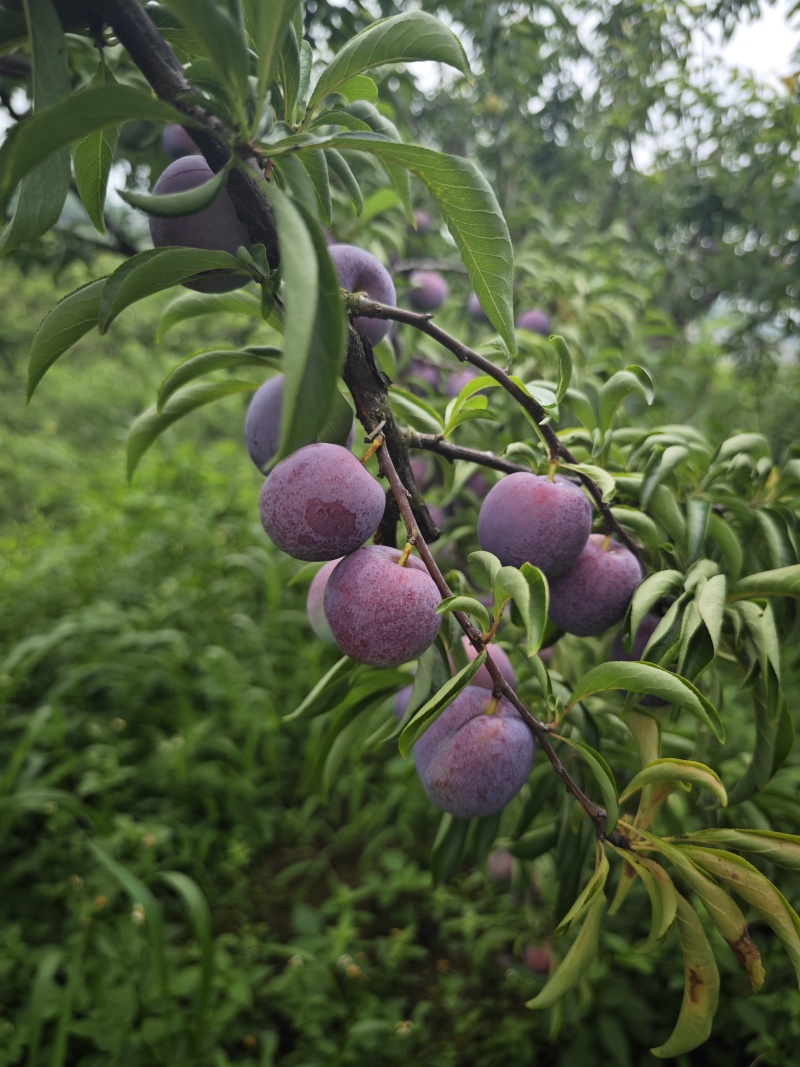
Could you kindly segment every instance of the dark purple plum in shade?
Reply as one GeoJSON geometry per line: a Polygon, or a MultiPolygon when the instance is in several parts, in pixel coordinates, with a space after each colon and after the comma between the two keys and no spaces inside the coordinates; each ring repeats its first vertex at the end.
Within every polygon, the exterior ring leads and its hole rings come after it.
{"type": "MultiPolygon", "coordinates": [[[[342,244],[331,245],[329,251],[340,281],[342,288],[354,293],[365,292],[367,299],[392,306],[396,306],[396,290],[391,276],[384,266],[370,253],[354,245],[342,244]]],[[[352,320],[356,330],[363,334],[373,345],[377,344],[387,336],[391,327],[391,321],[360,316],[352,320]]]]}
{"type": "Polygon", "coordinates": [[[200,150],[188,132],[180,124],[173,124],[166,127],[162,133],[162,147],[167,154],[175,160],[189,155],[200,155],[200,150]]]}
{"type": "Polygon", "coordinates": [[[342,651],[356,661],[379,667],[393,666],[417,658],[434,642],[442,619],[435,611],[441,600],[441,594],[421,561],[411,555],[403,566],[397,564],[402,552],[389,547],[370,545],[351,553],[335,568],[328,581],[324,599],[325,614],[336,642],[342,651]]]}
{"type": "Polygon", "coordinates": [[[438,807],[458,817],[480,817],[498,813],[518,794],[530,774],[535,754],[534,736],[508,700],[501,698],[492,714],[488,714],[493,699],[490,691],[476,686],[466,686],[414,745],[414,757],[417,771],[427,795],[438,807]]]}
{"type": "Polygon", "coordinates": [[[327,643],[335,644],[334,638],[324,613],[324,595],[327,583],[333,570],[343,557],[339,557],[325,563],[315,575],[308,590],[306,605],[307,613],[311,626],[319,638],[327,643]]]}
{"type": "Polygon", "coordinates": [[[408,386],[409,390],[418,395],[425,395],[431,391],[438,392],[441,381],[441,375],[437,367],[422,360],[413,359],[406,372],[406,377],[410,379],[408,386]],[[421,387],[419,383],[423,383],[426,388],[421,387]]]}
{"type": "MultiPolygon", "coordinates": [[[[489,647],[489,653],[493,661],[506,681],[512,689],[516,688],[517,681],[515,672],[508,656],[502,648],[492,643],[489,647]]],[[[488,669],[484,663],[470,681],[470,685],[492,690],[493,682],[488,669]]],[[[474,660],[478,653],[465,635],[462,642],[470,662],[474,660]]],[[[451,657],[451,668],[455,674],[456,668],[451,657]]]]}
{"type": "Polygon", "coordinates": [[[534,308],[524,312],[517,318],[516,323],[517,328],[527,330],[545,336],[549,336],[551,329],[551,322],[549,316],[544,312],[539,309],[534,308]]]}
{"type": "Polygon", "coordinates": [[[566,632],[578,636],[595,636],[600,635],[623,618],[634,591],[643,578],[641,566],[635,555],[622,545],[602,534],[591,534],[573,567],[550,581],[550,617],[555,624],[566,632]]]}
{"type": "MultiPolygon", "coordinates": [[[[622,631],[615,635],[609,650],[609,661],[637,661],[641,659],[648,642],[661,621],[661,617],[655,614],[646,614],[640,623],[633,640],[630,654],[624,650],[622,631]]],[[[646,707],[662,707],[668,705],[668,701],[652,695],[639,696],[638,703],[646,707]]],[[[626,691],[622,693],[627,696],[626,691]]]]}
{"type": "MultiPolygon", "coordinates": [[[[269,379],[254,393],[247,410],[244,432],[246,446],[251,459],[258,469],[262,471],[277,452],[280,442],[284,376],[279,374],[269,379]]],[[[355,421],[345,443],[346,448],[351,448],[355,439],[355,421]]]]}
{"type": "Polygon", "coordinates": [[[385,497],[383,488],[350,451],[339,445],[321,443],[304,446],[276,465],[262,487],[259,504],[262,525],[273,542],[291,557],[308,561],[331,560],[354,551],[372,535],[383,516],[385,497]]]}
{"type": "Polygon", "coordinates": [[[505,476],[490,489],[483,502],[478,516],[477,533],[481,548],[496,555],[504,565],[519,567],[527,561],[541,570],[550,578],[567,570],[574,562],[585,545],[591,529],[592,509],[588,498],[576,485],[558,476],[551,482],[546,476],[517,472],[505,476]]]}
{"type": "Polygon", "coordinates": [[[467,309],[470,316],[475,320],[481,322],[489,322],[489,318],[481,304],[476,292],[472,292],[468,298],[467,309]]]}
{"type": "Polygon", "coordinates": [[[450,291],[448,283],[441,274],[429,271],[416,271],[409,276],[410,288],[408,294],[408,301],[413,308],[420,311],[432,311],[441,307],[447,299],[450,291]]]}
{"type": "MultiPolygon", "coordinates": [[[[149,217],[149,226],[154,247],[179,246],[208,250],[225,251],[234,256],[240,246],[249,247],[251,242],[247,228],[237,215],[228,191],[224,188],[212,205],[202,211],[182,217],[149,217]]],[[[187,191],[205,183],[215,176],[203,156],[185,156],[171,164],[162,172],[153,189],[154,195],[166,195],[187,191]]],[[[227,292],[241,287],[249,281],[249,276],[210,272],[183,283],[187,288],[206,293],[227,292]]]]}
{"type": "Polygon", "coordinates": [[[421,209],[416,209],[413,213],[417,234],[425,235],[431,232],[434,224],[432,216],[427,212],[421,209]]]}

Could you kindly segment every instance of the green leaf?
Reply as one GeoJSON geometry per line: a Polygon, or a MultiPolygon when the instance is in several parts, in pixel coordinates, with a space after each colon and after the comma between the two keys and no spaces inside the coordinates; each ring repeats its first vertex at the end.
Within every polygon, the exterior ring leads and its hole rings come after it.
{"type": "MultiPolygon", "coordinates": [[[[104,212],[109,175],[117,144],[119,131],[117,126],[110,126],[90,134],[75,145],[73,155],[75,182],[83,204],[95,228],[102,234],[106,232],[104,212]]],[[[88,88],[117,84],[115,79],[102,59],[98,69],[88,88]]]]}
{"type": "Polygon", "coordinates": [[[175,108],[154,98],[150,92],[125,85],[114,85],[91,89],[85,89],[38,112],[10,129],[0,150],[0,210],[4,211],[17,184],[30,172],[60,148],[65,148],[95,131],[131,120],[151,120],[156,122],[198,125],[175,108]]]}
{"type": "Polygon", "coordinates": [[[558,382],[556,396],[556,402],[560,404],[567,394],[571,380],[573,365],[572,356],[565,340],[559,335],[553,335],[549,339],[555,350],[558,362],[558,382]]]}
{"type": "Polygon", "coordinates": [[[297,155],[298,161],[305,169],[312,183],[317,203],[317,212],[321,221],[326,227],[330,227],[332,223],[332,206],[329,174],[325,152],[302,152],[297,155]]]}
{"type": "Polygon", "coordinates": [[[598,844],[598,855],[596,868],[592,876],[587,884],[565,916],[561,920],[554,931],[557,938],[562,937],[577,920],[581,919],[597,895],[603,893],[609,871],[609,863],[602,844],[598,844]]]}
{"type": "Polygon", "coordinates": [[[345,357],[347,326],[338,277],[329,256],[324,237],[313,219],[304,217],[304,207],[293,202],[274,185],[268,190],[277,218],[284,291],[284,351],[292,354],[283,367],[285,375],[279,459],[313,439],[328,417],[345,357]]]}
{"type": "Polygon", "coordinates": [[[633,638],[637,632],[645,616],[650,613],[652,609],[662,597],[668,595],[683,584],[683,574],[676,570],[665,570],[655,572],[644,579],[634,592],[624,628],[625,650],[630,651],[633,638]]]}
{"type": "Polygon", "coordinates": [[[743,551],[738,537],[730,525],[712,511],[709,515],[708,522],[708,536],[717,546],[721,553],[731,581],[735,581],[740,575],[743,564],[743,551]]]}
{"type": "Polygon", "coordinates": [[[28,369],[27,398],[29,403],[37,386],[54,362],[93,327],[97,326],[101,299],[106,278],[100,278],[83,286],[62,299],[48,314],[39,326],[33,340],[28,369]]]}
{"type": "Polygon", "coordinates": [[[421,398],[396,386],[392,385],[390,394],[394,408],[402,413],[403,417],[424,430],[436,434],[442,433],[444,429],[444,423],[436,409],[421,398]]]}
{"type": "Polygon", "coordinates": [[[105,333],[118,314],[132,303],[195,277],[202,272],[217,270],[235,273],[249,277],[249,273],[235,257],[226,252],[176,247],[162,247],[141,252],[127,260],[109,277],[103,290],[99,316],[99,326],[101,334],[105,333]]]}
{"type": "Polygon", "coordinates": [[[470,823],[469,819],[456,817],[449,813],[444,813],[442,817],[432,851],[430,863],[435,883],[439,885],[446,881],[457,868],[464,853],[470,823]]]}
{"type": "MultiPolygon", "coordinates": [[[[329,170],[337,177],[348,194],[354,206],[356,215],[361,215],[364,208],[364,199],[357,181],[351,169],[342,154],[333,149],[325,149],[324,155],[327,161],[329,170]]],[[[396,201],[396,195],[390,191],[392,198],[396,201]]]]}
{"type": "Polygon", "coordinates": [[[235,394],[253,392],[257,387],[253,382],[227,380],[220,382],[200,383],[186,388],[180,392],[173,395],[160,411],[153,405],[140,415],[130,428],[127,444],[127,478],[131,480],[143,455],[164,431],[179,419],[200,407],[217,400],[235,394]]]}
{"type": "Polygon", "coordinates": [[[726,806],[728,801],[727,794],[720,778],[712,769],[699,762],[672,758],[659,758],[646,765],[629,783],[620,797],[620,802],[627,799],[637,791],[654,782],[674,782],[683,784],[700,786],[712,792],[722,806],[726,806]]]}
{"type": "Polygon", "coordinates": [[[659,1058],[669,1058],[683,1054],[703,1044],[710,1035],[719,997],[719,975],[713,952],[697,915],[694,910],[682,896],[678,896],[676,919],[685,968],[685,988],[679,1016],[673,1032],[664,1044],[650,1050],[653,1055],[659,1058]]]}
{"type": "Polygon", "coordinates": [[[283,92],[283,119],[291,126],[295,125],[296,114],[301,78],[301,69],[300,50],[297,33],[293,25],[289,25],[279,57],[280,79],[283,92]]]}
{"type": "Polygon", "coordinates": [[[6,54],[25,42],[28,38],[28,31],[27,22],[22,11],[17,12],[12,10],[0,9],[0,55],[6,54]]]}
{"type": "Polygon", "coordinates": [[[566,463],[559,460],[559,468],[568,469],[592,479],[601,489],[603,501],[607,502],[613,499],[616,492],[616,483],[613,475],[604,469],[593,464],[581,463],[566,463]]]}
{"type": "Polygon", "coordinates": [[[497,557],[486,551],[481,550],[470,553],[468,557],[468,562],[473,563],[478,563],[483,567],[487,574],[490,582],[494,584],[496,577],[503,565],[497,557]]]}
{"type": "MultiPolygon", "coordinates": [[[[641,879],[649,896],[651,905],[651,926],[643,952],[653,947],[665,937],[676,916],[678,901],[678,893],[671,878],[661,865],[633,851],[612,846],[615,850],[641,879]]],[[[612,915],[616,913],[617,899],[608,912],[612,915]]]]}
{"type": "Polygon", "coordinates": [[[800,563],[777,569],[762,572],[744,577],[733,585],[728,596],[728,602],[759,597],[777,596],[787,596],[800,599],[800,563]]]}
{"type": "Polygon", "coordinates": [[[508,845],[509,851],[516,857],[526,860],[531,860],[535,859],[551,850],[556,843],[558,835],[558,824],[553,820],[549,825],[532,830],[522,835],[508,845]]]}
{"type": "Polygon", "coordinates": [[[618,820],[619,814],[618,788],[612,771],[604,757],[596,750],[581,740],[561,735],[554,735],[580,753],[586,761],[588,767],[599,786],[603,805],[606,811],[606,835],[612,833],[618,820]]]}
{"type": "Polygon", "coordinates": [[[383,161],[394,161],[418,177],[431,191],[458,247],[472,285],[487,315],[505,343],[511,356],[517,353],[513,314],[513,251],[506,223],[491,186],[471,161],[417,146],[400,144],[367,134],[351,133],[333,137],[333,146],[358,150],[373,154],[383,161]]]}
{"type": "Polygon", "coordinates": [[[232,157],[228,164],[210,179],[200,185],[182,192],[167,194],[155,194],[121,190],[119,194],[123,200],[133,207],[157,217],[182,217],[198,213],[210,207],[218,198],[224,189],[228,179],[228,174],[233,163],[232,157]]]}
{"type": "Polygon", "coordinates": [[[749,904],[755,908],[781,941],[791,961],[800,984],[800,919],[788,901],[772,883],[748,861],[737,855],[721,850],[707,849],[693,845],[684,847],[683,851],[691,857],[692,862],[715,876],[749,904]]]}
{"type": "Polygon", "coordinates": [[[243,316],[261,321],[262,317],[261,301],[251,293],[239,290],[228,293],[216,294],[186,293],[178,296],[167,306],[159,324],[156,340],[160,342],[168,331],[178,324],[186,320],[207,315],[232,314],[243,316]]]}
{"type": "Polygon", "coordinates": [[[400,14],[374,23],[353,38],[343,47],[321,75],[309,100],[308,111],[312,113],[326,96],[341,89],[353,76],[381,65],[417,61],[436,61],[451,65],[468,75],[470,71],[465,51],[456,36],[438,19],[422,10],[400,14]]]}
{"type": "Polygon", "coordinates": [[[157,401],[157,409],[161,411],[165,403],[175,392],[195,379],[211,372],[249,366],[265,369],[275,368],[280,360],[281,350],[275,347],[268,346],[256,352],[250,352],[246,350],[213,350],[193,355],[179,364],[169,373],[160,386],[157,401]]]}
{"type": "Polygon", "coordinates": [[[214,971],[214,955],[211,912],[205,896],[195,881],[184,873],[176,871],[161,871],[158,876],[180,896],[188,911],[200,951],[201,977],[196,1000],[196,1018],[193,1037],[196,1053],[202,1048],[214,971]]]}
{"type": "Polygon", "coordinates": [[[525,1005],[530,1008],[539,1009],[551,1007],[565,996],[584,976],[598,949],[600,928],[606,903],[603,893],[598,893],[594,897],[586,913],[586,917],[574,942],[565,956],[540,993],[525,1005]]]}
{"type": "Polygon", "coordinates": [[[343,680],[345,675],[349,674],[355,667],[354,661],[346,656],[338,660],[316,684],[308,694],[295,709],[284,717],[284,721],[292,721],[310,715],[314,715],[327,710],[330,704],[325,702],[326,695],[343,680]]]}
{"type": "Polygon", "coordinates": [[[468,596],[456,595],[444,599],[436,608],[437,614],[459,611],[463,612],[478,620],[484,633],[488,632],[491,627],[491,620],[488,610],[480,601],[468,596]]]}
{"type": "Polygon", "coordinates": [[[770,447],[768,441],[763,435],[756,433],[742,433],[729,438],[721,445],[714,462],[732,459],[740,453],[747,453],[756,459],[770,457],[770,447]]]}
{"type": "MultiPolygon", "coordinates": [[[[175,14],[198,41],[202,43],[206,54],[213,64],[221,82],[227,89],[234,104],[237,120],[245,115],[245,105],[249,96],[248,78],[249,62],[247,42],[242,21],[234,18],[215,0],[160,0],[164,5],[175,14]]],[[[282,18],[279,12],[275,19],[282,18]]]]}
{"type": "Polygon", "coordinates": [[[294,13],[297,7],[297,0],[271,0],[267,2],[260,0],[243,0],[243,11],[246,25],[258,59],[258,77],[256,93],[256,100],[260,106],[272,77],[275,66],[282,49],[294,13]]]}
{"type": "MultiPolygon", "coordinates": [[[[2,165],[6,146],[18,138],[21,129],[28,133],[32,122],[51,105],[70,97],[71,81],[67,64],[66,43],[59,19],[49,0],[24,0],[24,7],[33,54],[33,118],[12,127],[0,152],[0,196],[3,192],[0,217],[4,216],[8,197],[16,184],[5,187],[2,165]]],[[[54,146],[39,145],[39,149],[46,149],[41,155],[37,166],[18,176],[24,179],[14,216],[0,236],[0,254],[8,254],[21,244],[37,239],[57,223],[67,196],[70,178],[70,162],[69,153],[54,146]]]]}
{"type": "Polygon", "coordinates": [[[439,689],[437,693],[425,704],[420,708],[403,729],[399,739],[399,749],[402,756],[407,757],[414,744],[452,702],[461,690],[466,687],[486,660],[486,649],[480,653],[439,689]]]}
{"type": "Polygon", "coordinates": [[[119,883],[128,894],[134,904],[140,905],[143,909],[156,971],[159,993],[165,1000],[169,998],[169,990],[164,945],[163,919],[161,909],[154,895],[140,879],[127,868],[120,864],[94,842],[88,841],[89,848],[98,861],[119,883]]]}
{"type": "Polygon", "coordinates": [[[351,102],[357,100],[365,100],[374,104],[378,99],[378,87],[372,78],[361,75],[356,75],[339,85],[336,92],[351,102]]]}
{"type": "Polygon", "coordinates": [[[667,448],[660,454],[655,454],[648,466],[642,484],[640,494],[640,502],[642,507],[647,507],[651,497],[657,486],[674,470],[683,464],[690,457],[688,448],[678,445],[674,445],[667,448]]]}
{"type": "Polygon", "coordinates": [[[773,831],[725,828],[694,831],[681,840],[691,844],[697,843],[721,846],[751,853],[779,866],[800,872],[800,836],[773,831]]]}
{"type": "Polygon", "coordinates": [[[546,628],[549,605],[549,590],[546,578],[540,570],[527,563],[520,569],[508,566],[501,567],[495,574],[493,579],[495,610],[509,597],[513,600],[519,612],[526,631],[527,641],[526,651],[529,656],[538,651],[546,628]]]}
{"type": "Polygon", "coordinates": [[[637,395],[649,405],[653,400],[653,385],[649,374],[644,368],[635,365],[631,365],[617,372],[602,385],[599,395],[599,427],[604,433],[609,428],[615,412],[621,402],[629,395],[637,395]]]}
{"type": "Polygon", "coordinates": [[[711,639],[715,655],[718,652],[724,615],[727,586],[727,581],[724,575],[714,575],[706,582],[696,599],[697,607],[711,639]]]}
{"type": "Polygon", "coordinates": [[[719,713],[692,683],[665,669],[648,663],[613,661],[594,667],[581,679],[570,697],[569,707],[595,693],[615,689],[620,689],[657,696],[676,704],[690,712],[710,729],[720,743],[725,741],[725,732],[719,713]]]}

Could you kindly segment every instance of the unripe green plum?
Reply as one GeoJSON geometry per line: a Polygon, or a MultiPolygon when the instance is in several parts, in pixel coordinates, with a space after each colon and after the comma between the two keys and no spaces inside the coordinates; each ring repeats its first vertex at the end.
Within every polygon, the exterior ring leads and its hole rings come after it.
{"type": "Polygon", "coordinates": [[[336,642],[342,651],[356,661],[380,667],[393,666],[417,658],[434,642],[442,619],[435,611],[441,601],[441,594],[421,561],[413,556],[408,557],[404,565],[399,565],[400,550],[382,546],[370,545],[351,553],[335,568],[328,581],[324,599],[325,614],[336,642]]]}
{"type": "MultiPolygon", "coordinates": [[[[353,293],[365,293],[367,299],[392,306],[396,306],[396,290],[391,276],[384,266],[374,256],[357,246],[345,244],[335,244],[328,249],[342,287],[353,293]]],[[[354,328],[366,337],[372,345],[376,345],[387,336],[391,327],[391,321],[360,316],[353,319],[354,328]]]]}
{"type": "Polygon", "coordinates": [[[578,636],[597,636],[622,619],[633,594],[643,577],[641,566],[635,555],[622,545],[603,534],[591,534],[573,566],[550,581],[550,617],[555,624],[566,632],[578,636]]]}
{"type": "Polygon", "coordinates": [[[519,793],[531,772],[536,748],[533,734],[509,701],[501,697],[491,714],[492,693],[478,686],[467,686],[441,714],[414,745],[414,755],[416,768],[425,791],[434,804],[453,815],[466,818],[487,816],[499,812],[519,793]]]}
{"type": "Polygon", "coordinates": [[[505,476],[490,489],[484,500],[479,513],[477,532],[481,548],[496,555],[504,565],[519,567],[526,561],[539,568],[549,579],[567,570],[574,562],[585,545],[591,529],[592,511],[588,498],[576,485],[557,475],[552,482],[545,476],[517,472],[505,476]]]}
{"type": "Polygon", "coordinates": [[[448,283],[442,275],[436,272],[428,271],[415,271],[410,275],[409,280],[411,287],[408,293],[408,300],[412,307],[420,311],[432,311],[441,307],[447,299],[450,291],[448,283]]]}
{"type": "MultiPolygon", "coordinates": [[[[234,256],[240,246],[249,247],[251,242],[247,228],[237,215],[230,194],[224,188],[212,205],[202,211],[182,217],[149,216],[149,226],[154,247],[179,246],[208,250],[225,251],[234,256]]],[[[166,195],[183,192],[200,186],[213,178],[213,172],[202,156],[184,156],[171,164],[162,172],[153,189],[154,195],[166,195]]],[[[187,288],[206,293],[227,292],[241,287],[247,283],[247,277],[230,273],[207,272],[183,283],[187,288]]]]}
{"type": "Polygon", "coordinates": [[[384,489],[351,452],[339,445],[320,443],[305,446],[276,465],[262,487],[259,504],[262,524],[268,535],[279,548],[294,558],[310,561],[330,560],[352,552],[366,541],[379,525],[385,506],[384,489]]]}

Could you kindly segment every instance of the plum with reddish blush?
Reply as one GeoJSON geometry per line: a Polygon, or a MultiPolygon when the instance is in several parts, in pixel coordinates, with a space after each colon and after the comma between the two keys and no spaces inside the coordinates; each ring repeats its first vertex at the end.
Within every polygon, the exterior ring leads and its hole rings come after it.
{"type": "Polygon", "coordinates": [[[410,555],[402,565],[400,549],[371,545],[351,553],[334,570],[328,581],[324,599],[325,614],[336,642],[342,651],[356,661],[379,667],[394,666],[417,658],[434,642],[442,620],[436,611],[442,596],[422,561],[410,555]]]}
{"type": "Polygon", "coordinates": [[[516,323],[517,328],[522,329],[545,336],[550,335],[551,323],[549,316],[544,312],[539,309],[534,308],[524,312],[517,318],[516,323]]]}
{"type": "Polygon", "coordinates": [[[536,748],[533,735],[510,702],[503,698],[495,703],[490,691],[476,686],[466,686],[414,744],[414,757],[417,771],[426,793],[434,804],[457,817],[470,818],[491,815],[501,811],[521,790],[531,772],[536,748]]]}
{"type": "Polygon", "coordinates": [[[421,311],[433,311],[441,307],[447,299],[450,291],[449,285],[443,276],[437,272],[427,271],[415,271],[409,276],[410,288],[408,294],[408,301],[414,309],[421,311]]]}
{"type": "Polygon", "coordinates": [[[527,562],[539,568],[550,578],[567,570],[574,562],[585,545],[591,529],[592,509],[587,497],[576,485],[557,475],[551,482],[546,476],[517,472],[505,476],[489,490],[479,512],[477,532],[481,548],[496,555],[504,565],[520,567],[527,562]]]}
{"type": "MultiPolygon", "coordinates": [[[[396,291],[391,275],[375,256],[356,246],[347,244],[330,245],[329,252],[343,289],[356,293],[364,293],[369,300],[392,306],[396,306],[396,291]]],[[[391,321],[361,316],[353,319],[354,328],[366,337],[372,345],[376,345],[387,336],[391,327],[391,321]]]]}
{"type": "Polygon", "coordinates": [[[385,505],[384,489],[350,451],[339,445],[320,443],[305,446],[276,465],[262,487],[259,504],[261,521],[266,532],[276,545],[294,558],[310,561],[331,560],[352,552],[368,539],[380,523],[385,505]]]}
{"type": "Polygon", "coordinates": [[[603,534],[591,534],[573,566],[550,581],[550,618],[560,629],[577,636],[598,636],[623,619],[633,594],[643,577],[641,566],[635,555],[622,545],[603,534]]]}
{"type": "MultiPolygon", "coordinates": [[[[237,215],[233,202],[227,190],[223,189],[214,202],[202,211],[179,217],[167,217],[149,216],[149,226],[154,247],[181,246],[206,250],[224,251],[234,256],[240,246],[249,247],[251,242],[247,228],[237,215]]],[[[161,174],[152,190],[155,195],[168,195],[183,192],[204,184],[214,178],[214,173],[201,155],[187,155],[170,164],[161,174]]],[[[183,283],[187,288],[206,293],[223,293],[242,287],[249,281],[249,276],[223,272],[204,272],[183,283]]]]}

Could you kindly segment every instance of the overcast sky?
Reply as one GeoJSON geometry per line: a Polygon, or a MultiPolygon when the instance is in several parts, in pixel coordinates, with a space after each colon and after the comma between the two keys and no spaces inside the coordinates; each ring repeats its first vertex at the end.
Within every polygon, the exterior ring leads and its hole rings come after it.
{"type": "Polygon", "coordinates": [[[788,75],[800,68],[800,62],[792,63],[791,58],[800,43],[800,13],[796,14],[788,26],[788,12],[796,0],[779,0],[779,2],[764,9],[758,22],[743,21],[724,50],[699,38],[697,43],[698,55],[702,57],[722,53],[727,63],[742,69],[749,69],[757,78],[776,84],[779,77],[788,75]]]}

